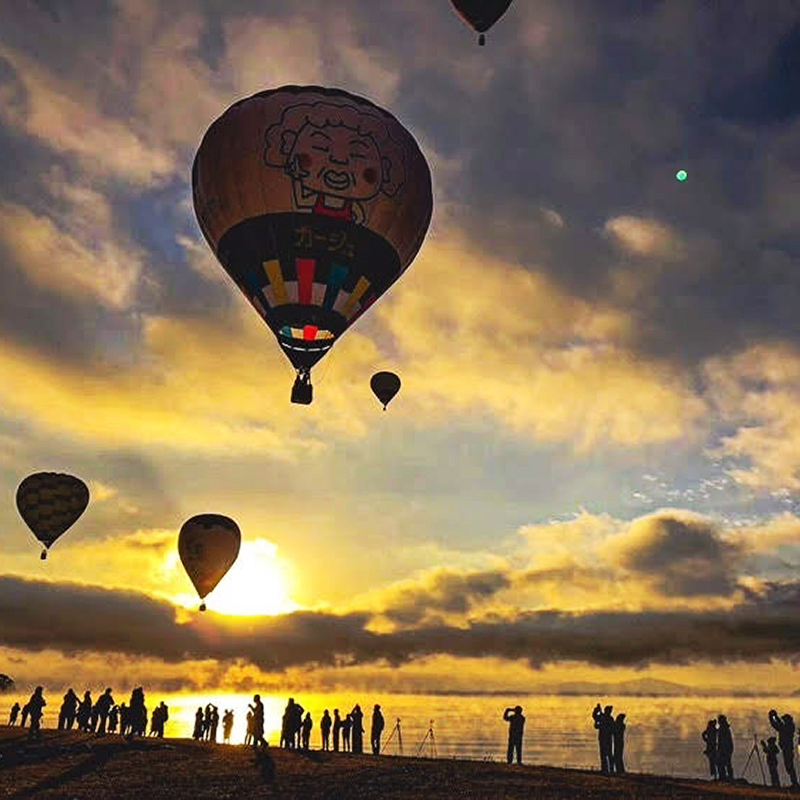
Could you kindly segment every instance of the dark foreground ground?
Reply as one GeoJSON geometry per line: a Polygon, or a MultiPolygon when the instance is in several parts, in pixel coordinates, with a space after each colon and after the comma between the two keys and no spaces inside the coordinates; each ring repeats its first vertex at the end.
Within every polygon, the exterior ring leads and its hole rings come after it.
{"type": "Polygon", "coordinates": [[[405,797],[426,798],[660,798],[682,800],[690,798],[785,797],[788,790],[767,790],[753,786],[717,785],[706,782],[634,774],[612,779],[592,772],[532,766],[509,766],[499,763],[372,756],[311,752],[307,754],[270,748],[268,758],[258,759],[251,747],[202,744],[185,739],[139,740],[129,743],[115,735],[99,739],[89,734],[44,730],[42,742],[29,744],[24,730],[0,727],[0,797],[135,798],[142,800],[156,798],[368,798],[376,800],[405,797]]]}

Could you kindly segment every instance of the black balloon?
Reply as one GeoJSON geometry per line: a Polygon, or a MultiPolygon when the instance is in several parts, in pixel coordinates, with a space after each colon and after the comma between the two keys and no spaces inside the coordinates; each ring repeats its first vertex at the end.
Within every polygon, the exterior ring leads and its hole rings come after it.
{"type": "Polygon", "coordinates": [[[400,378],[392,372],[383,371],[377,373],[372,376],[370,383],[373,392],[382,404],[385,411],[388,404],[399,391],[401,386],[400,378]]]}
{"type": "Polygon", "coordinates": [[[483,45],[485,41],[484,33],[496,23],[509,7],[513,0],[451,0],[452,4],[464,20],[480,34],[479,44],[483,45]]]}

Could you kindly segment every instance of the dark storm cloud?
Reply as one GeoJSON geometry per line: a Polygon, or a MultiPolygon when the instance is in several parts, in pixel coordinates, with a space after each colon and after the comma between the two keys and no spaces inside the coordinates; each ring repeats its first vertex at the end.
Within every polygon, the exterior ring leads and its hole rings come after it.
{"type": "Polygon", "coordinates": [[[635,520],[625,533],[610,541],[609,550],[618,565],[649,580],[662,595],[681,597],[712,595],[730,596],[738,587],[736,568],[743,554],[741,546],[720,538],[715,525],[705,518],[661,512],[635,520]]]}
{"type": "Polygon", "coordinates": [[[469,573],[459,573],[441,569],[423,583],[399,589],[390,595],[389,606],[384,613],[387,618],[395,622],[406,624],[417,623],[431,613],[464,614],[474,606],[490,598],[510,585],[510,578],[502,571],[493,571],[469,573]]]}
{"type": "Polygon", "coordinates": [[[496,616],[458,628],[440,624],[383,634],[366,630],[370,614],[338,615],[320,612],[298,612],[278,617],[241,619],[235,622],[212,614],[186,624],[177,624],[173,606],[130,592],[114,592],[96,588],[31,581],[7,576],[0,578],[0,644],[31,651],[49,648],[69,654],[93,651],[152,657],[172,662],[190,659],[244,660],[270,672],[296,665],[329,663],[365,664],[382,660],[399,665],[421,657],[439,654],[467,657],[490,656],[526,660],[535,666],[566,660],[584,661],[601,666],[644,666],[651,663],[685,664],[702,659],[717,661],[762,661],[774,658],[796,659],[800,654],[800,625],[796,612],[800,586],[774,586],[727,612],[603,612],[572,614],[548,611],[522,613],[510,618],[496,616]]]}

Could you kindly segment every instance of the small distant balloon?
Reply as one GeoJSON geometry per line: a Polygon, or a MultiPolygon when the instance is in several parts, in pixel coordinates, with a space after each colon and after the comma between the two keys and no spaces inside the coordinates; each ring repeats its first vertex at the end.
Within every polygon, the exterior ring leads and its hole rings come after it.
{"type": "Polygon", "coordinates": [[[373,392],[378,399],[383,405],[384,412],[388,404],[399,391],[401,387],[401,383],[400,379],[396,374],[386,371],[381,371],[372,376],[370,383],[373,392]]]}
{"type": "Polygon", "coordinates": [[[688,179],[688,174],[686,170],[680,169],[682,170],[677,171],[676,176],[675,174],[676,179],[680,182],[684,182],[688,179]]]}
{"type": "MultiPolygon", "coordinates": [[[[179,534],[178,543],[178,550],[181,561],[201,600],[211,592],[232,566],[238,556],[241,543],[241,535],[238,525],[231,519],[222,515],[206,513],[194,516],[184,523],[179,534]]],[[[199,610],[206,611],[206,604],[202,602],[199,610]]]]}
{"type": "Polygon", "coordinates": [[[451,0],[452,4],[464,21],[480,34],[478,41],[479,45],[485,45],[485,32],[497,22],[511,4],[512,0],[451,0]]]}
{"type": "Polygon", "coordinates": [[[19,485],[16,495],[16,502],[19,513],[36,537],[45,547],[40,556],[42,560],[46,559],[48,550],[56,540],[74,524],[85,510],[89,502],[89,489],[83,481],[72,475],[48,472],[42,472],[29,475],[19,485]]]}

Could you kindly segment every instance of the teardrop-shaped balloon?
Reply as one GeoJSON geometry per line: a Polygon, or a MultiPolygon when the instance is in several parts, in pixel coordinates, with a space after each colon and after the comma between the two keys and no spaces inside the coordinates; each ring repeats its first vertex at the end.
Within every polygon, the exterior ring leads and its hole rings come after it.
{"type": "Polygon", "coordinates": [[[365,99],[335,88],[287,86],[258,93],[231,106],[209,127],[195,157],[192,180],[195,211],[204,236],[221,264],[269,327],[298,374],[292,398],[297,403],[311,403],[310,369],[328,352],[342,334],[401,276],[422,245],[433,212],[430,170],[414,138],[394,116],[365,99]]]}
{"type": "MultiPolygon", "coordinates": [[[[181,561],[200,598],[204,598],[213,590],[235,561],[238,555],[241,543],[241,535],[238,525],[228,517],[216,514],[201,514],[192,517],[183,524],[178,539],[178,550],[181,561]]],[[[205,603],[200,608],[205,611],[205,603]]]]}
{"type": "Polygon", "coordinates": [[[497,22],[510,6],[512,0],[451,0],[452,4],[463,19],[475,30],[480,33],[479,44],[485,44],[484,33],[497,22]]]}
{"type": "Polygon", "coordinates": [[[386,371],[381,371],[372,376],[370,383],[373,392],[382,404],[385,411],[388,404],[398,392],[401,387],[401,380],[396,374],[386,371]]]}
{"type": "Polygon", "coordinates": [[[83,481],[73,475],[49,472],[42,472],[28,475],[19,485],[16,495],[16,502],[19,513],[36,537],[45,547],[41,555],[42,560],[46,558],[48,548],[77,521],[88,506],[90,496],[88,487],[83,481]]]}

